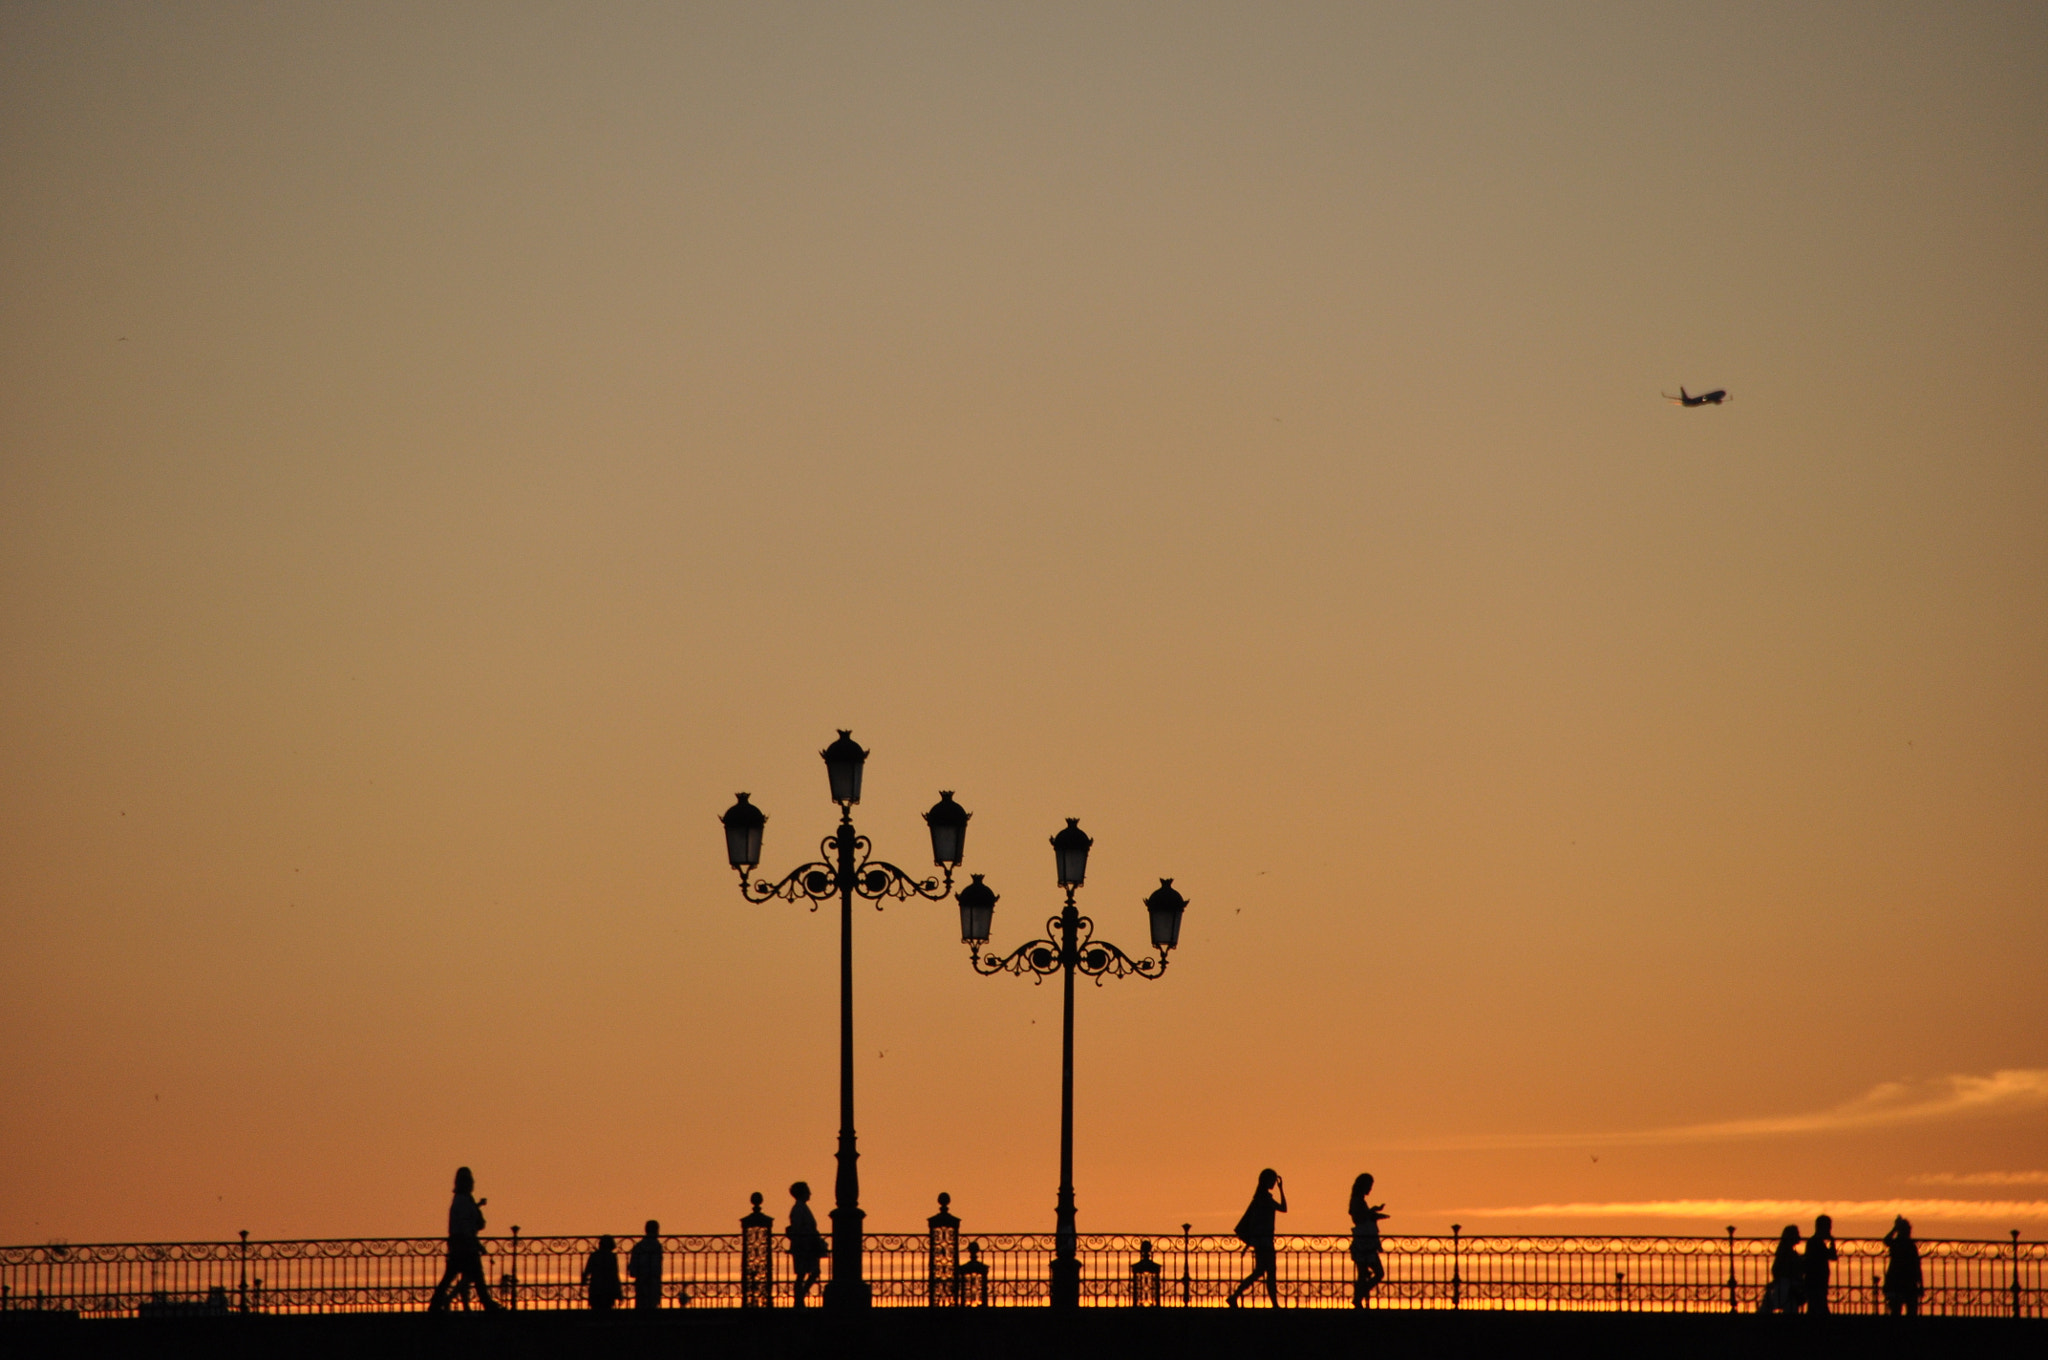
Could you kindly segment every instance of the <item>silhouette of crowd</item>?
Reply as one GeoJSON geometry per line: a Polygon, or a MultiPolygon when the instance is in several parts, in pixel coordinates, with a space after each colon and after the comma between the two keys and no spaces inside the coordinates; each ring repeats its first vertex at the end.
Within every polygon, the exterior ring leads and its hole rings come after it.
{"type": "MultiPolygon", "coordinates": [[[[1786,1225],[1778,1238],[1767,1283],[1757,1301],[1758,1313],[1829,1315],[1832,1265],[1840,1258],[1830,1216],[1822,1213],[1804,1238],[1797,1225],[1786,1225]]],[[[503,1308],[485,1282],[481,1237],[486,1221],[471,1169],[463,1166],[456,1171],[448,1219],[446,1266],[429,1302],[429,1311],[447,1311],[455,1301],[493,1311],[503,1308]]],[[[579,1280],[591,1311],[609,1311],[624,1301],[624,1280],[632,1281],[634,1311],[661,1309],[665,1301],[664,1254],[659,1222],[650,1219],[630,1250],[622,1275],[615,1238],[602,1235],[586,1261],[579,1280]]],[[[1251,1269],[1228,1294],[1227,1306],[1234,1309],[1262,1281],[1269,1306],[1281,1307],[1277,1275],[1277,1216],[1289,1212],[1284,1180],[1275,1169],[1261,1169],[1251,1200],[1235,1226],[1235,1235],[1251,1258],[1251,1269]]],[[[1362,1172],[1353,1181],[1346,1207],[1352,1228],[1349,1250],[1354,1269],[1352,1307],[1366,1309],[1385,1274],[1379,1223],[1389,1217],[1383,1205],[1370,1202],[1375,1177],[1362,1172]]],[[[788,1187],[792,1201],[784,1234],[793,1271],[793,1305],[804,1308],[830,1249],[809,1203],[812,1191],[805,1181],[788,1187]]],[[[1884,1311],[1894,1316],[1918,1316],[1923,1290],[1921,1262],[1910,1221],[1899,1215],[1882,1239],[1888,1258],[1880,1283],[1884,1311]]],[[[1139,1269],[1157,1272],[1147,1241],[1139,1269]]]]}

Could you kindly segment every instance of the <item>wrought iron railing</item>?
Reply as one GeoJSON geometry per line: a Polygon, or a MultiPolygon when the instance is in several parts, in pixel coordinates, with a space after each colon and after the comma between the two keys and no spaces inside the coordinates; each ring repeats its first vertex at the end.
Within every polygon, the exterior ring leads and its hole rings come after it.
{"type": "MultiPolygon", "coordinates": [[[[229,1313],[391,1312],[424,1309],[445,1263],[445,1243],[436,1237],[333,1240],[19,1246],[0,1248],[0,1309],[66,1309],[94,1317],[229,1313]]],[[[1394,1236],[1384,1240],[1385,1279],[1371,1296],[1375,1308],[1712,1312],[1753,1311],[1768,1279],[1775,1237],[1454,1236],[1394,1236]]],[[[924,1234],[868,1234],[864,1267],[877,1306],[1044,1306],[1054,1245],[1052,1234],[975,1234],[961,1227],[959,1267],[924,1234]]],[[[1234,1236],[1170,1232],[1147,1239],[1131,1234],[1084,1234],[1080,1241],[1086,1306],[1130,1306],[1137,1279],[1156,1280],[1160,1307],[1220,1307],[1250,1263],[1234,1236]],[[1147,1240],[1159,1274],[1134,1270],[1147,1240]]],[[[1923,1315],[2048,1317],[2048,1243],[2018,1241],[1922,1240],[1923,1315]]],[[[583,1307],[582,1270],[595,1236],[487,1238],[486,1272],[501,1303],[518,1310],[583,1307]]],[[[738,1308],[748,1296],[739,1233],[664,1237],[665,1307],[738,1308]]],[[[1291,1235],[1278,1238],[1279,1293],[1284,1307],[1345,1307],[1351,1300],[1353,1267],[1343,1235],[1291,1235]]],[[[1875,1239],[1839,1239],[1829,1304],[1840,1313],[1879,1312],[1887,1248],[1875,1239]]],[[[754,1278],[752,1295],[789,1308],[793,1292],[786,1249],[777,1238],[767,1281],[754,1278]]],[[[1267,1306],[1263,1284],[1245,1299],[1248,1307],[1267,1306]]]]}

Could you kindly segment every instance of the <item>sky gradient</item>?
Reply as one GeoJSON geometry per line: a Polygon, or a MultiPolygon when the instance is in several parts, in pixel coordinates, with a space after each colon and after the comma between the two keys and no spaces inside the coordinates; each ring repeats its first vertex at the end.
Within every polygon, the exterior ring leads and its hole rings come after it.
{"type": "MultiPolygon", "coordinates": [[[[1169,974],[1079,996],[1077,1175],[1082,1230],[1229,1229],[1263,1165],[1286,1174],[1296,1230],[1340,1231],[1350,1176],[1375,1171],[1397,1230],[1774,1230],[1830,1204],[1845,1235],[1877,1232],[1909,1200],[1922,1235],[2048,1232],[2048,471],[2036,394],[2048,360],[2048,12],[2036,5],[14,5],[0,11],[0,1242],[436,1233],[455,1164],[526,1233],[730,1229],[752,1192],[831,1183],[836,1107],[835,922],[738,899],[714,818],[744,788],[769,813],[764,870],[806,860],[834,821],[817,752],[843,726],[873,750],[858,822],[884,856],[914,867],[941,787],[973,811],[967,862],[999,891],[995,943],[1020,943],[1059,905],[1046,838],[1074,815],[1098,842],[1082,905],[1115,943],[1144,943],[1143,896],[1167,874],[1192,902],[1169,974]],[[1725,408],[1668,406],[1677,386],[1730,388],[1725,408]]],[[[871,1226],[907,1229],[947,1190],[971,1231],[1050,1229],[1057,1172],[1058,992],[970,974],[951,905],[912,904],[857,919],[861,1163],[871,1226]]]]}

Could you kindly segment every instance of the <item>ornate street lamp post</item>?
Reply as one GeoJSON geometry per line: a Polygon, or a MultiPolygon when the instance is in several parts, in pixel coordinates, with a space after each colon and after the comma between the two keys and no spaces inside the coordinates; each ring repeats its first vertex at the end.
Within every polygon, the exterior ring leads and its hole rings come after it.
{"type": "Polygon", "coordinates": [[[1081,1265],[1077,1253],[1076,1209],[1073,1182],[1073,1102],[1074,990],[1076,972],[1093,978],[1099,986],[1105,977],[1137,976],[1155,980],[1164,973],[1171,948],[1176,947],[1186,901],[1165,878],[1146,901],[1157,957],[1133,958],[1116,946],[1093,938],[1093,922],[1076,910],[1075,890],[1083,884],[1091,840],[1072,817],[1053,839],[1058,885],[1066,891],[1062,913],[1047,920],[1048,937],[1029,941],[1007,955],[983,958],[979,950],[989,941],[996,896],[977,873],[957,895],[963,942],[970,945],[971,966],[987,977],[1006,971],[1039,981],[1056,972],[1064,974],[1060,1152],[1060,1182],[1057,1201],[1056,1248],[1051,1270],[1051,1305],[1056,1308],[1075,1308],[1080,1304],[1081,1265]]]}
{"type": "Polygon", "coordinates": [[[836,896],[840,903],[840,1106],[831,1275],[824,1292],[827,1308],[859,1309],[871,1301],[862,1266],[864,1212],[860,1209],[854,1110],[852,904],[856,896],[876,902],[878,911],[886,898],[943,900],[952,893],[953,872],[962,859],[969,814],[946,791],[926,815],[935,865],[943,869],[943,878],[916,878],[892,863],[871,858],[871,841],[856,832],[849,810],[860,801],[864,763],[868,754],[842,729],[836,741],[820,753],[827,766],[831,795],[840,808],[840,826],[821,842],[822,860],[802,864],[775,883],[751,878],[760,861],[765,815],[742,793],[722,817],[730,864],[738,873],[743,897],[758,904],[777,898],[810,902],[812,909],[836,896]]]}

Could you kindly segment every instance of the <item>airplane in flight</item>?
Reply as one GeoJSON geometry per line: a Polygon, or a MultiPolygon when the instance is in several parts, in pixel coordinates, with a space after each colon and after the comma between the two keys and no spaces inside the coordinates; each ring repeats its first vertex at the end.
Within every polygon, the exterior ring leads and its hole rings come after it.
{"type": "Polygon", "coordinates": [[[1730,399],[1728,392],[1723,388],[1697,395],[1688,394],[1682,385],[1678,397],[1673,397],[1668,394],[1663,394],[1668,401],[1687,407],[1695,407],[1705,405],[1719,405],[1730,399]]]}

